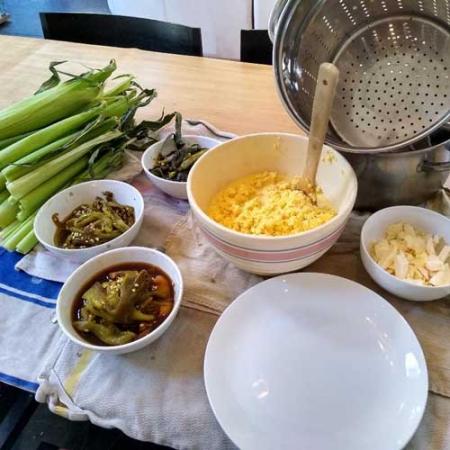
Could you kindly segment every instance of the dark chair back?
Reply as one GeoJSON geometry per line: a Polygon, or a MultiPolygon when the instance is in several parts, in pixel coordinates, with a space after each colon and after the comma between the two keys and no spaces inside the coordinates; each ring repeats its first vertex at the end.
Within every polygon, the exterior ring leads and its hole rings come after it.
{"type": "Polygon", "coordinates": [[[272,64],[272,52],[273,46],[268,34],[268,30],[241,30],[241,61],[245,62],[265,64],[272,64]]]}
{"type": "Polygon", "coordinates": [[[198,56],[202,56],[201,29],[154,20],[124,16],[82,13],[53,13],[41,12],[40,16],[44,37],[50,39],[129,48],[130,47],[159,52],[198,56]]]}

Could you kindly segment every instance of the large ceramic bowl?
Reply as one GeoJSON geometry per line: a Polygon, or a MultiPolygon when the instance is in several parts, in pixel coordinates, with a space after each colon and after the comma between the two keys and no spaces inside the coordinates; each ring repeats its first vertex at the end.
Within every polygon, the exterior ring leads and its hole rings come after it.
{"type": "Polygon", "coordinates": [[[99,254],[111,249],[124,247],[130,244],[137,235],[142,224],[144,212],[144,202],[142,196],[137,189],[127,183],[113,180],[96,180],[72,186],[58,193],[46,202],[39,210],[34,223],[34,231],[40,243],[50,251],[62,257],[78,262],[83,262],[99,254]],[[121,204],[134,207],[135,223],[126,231],[112,240],[99,245],[83,249],[66,249],[56,246],[54,242],[56,227],[52,219],[53,214],[58,213],[60,220],[66,217],[77,207],[84,203],[92,203],[97,196],[101,196],[106,191],[113,193],[116,201],[121,204]]]}
{"type": "Polygon", "coordinates": [[[394,223],[401,222],[408,223],[425,231],[431,234],[435,234],[443,237],[446,243],[450,243],[450,220],[441,214],[424,208],[411,206],[396,206],[383,209],[371,215],[364,225],[362,229],[360,241],[360,248],[362,261],[365,268],[374,281],[389,292],[404,299],[415,301],[432,301],[450,295],[450,284],[439,286],[421,286],[398,278],[392,275],[381,267],[371,256],[369,250],[372,243],[382,238],[387,227],[394,223]]]}
{"type": "Polygon", "coordinates": [[[319,258],[336,242],[343,230],[354,205],[357,191],[357,182],[355,174],[348,162],[337,152],[328,147],[324,147],[322,160],[319,166],[317,180],[325,195],[337,211],[337,215],[328,222],[314,229],[301,233],[276,237],[251,235],[238,232],[225,227],[211,219],[206,213],[209,204],[213,196],[228,183],[247,175],[267,170],[276,171],[294,176],[304,174],[308,138],[296,135],[280,133],[264,133],[245,136],[222,144],[210,150],[199,159],[189,174],[187,185],[188,198],[194,215],[200,227],[211,244],[222,256],[240,268],[249,272],[265,275],[270,275],[284,273],[305,267],[319,258]]]}
{"type": "Polygon", "coordinates": [[[167,330],[175,318],[181,304],[183,289],[183,280],[177,265],[172,259],[157,250],[141,247],[128,247],[109,251],[93,258],[82,265],[66,280],[58,296],[56,312],[59,326],[69,339],[81,346],[88,349],[111,354],[122,354],[139,350],[157,339],[167,330]],[[163,270],[172,281],[174,290],[174,303],[173,308],[168,317],[153,331],[141,338],[126,344],[114,346],[105,346],[93,345],[82,338],[72,326],[72,317],[73,305],[80,290],[84,286],[97,274],[113,266],[127,263],[145,263],[153,265],[163,270]]]}
{"type": "MultiPolygon", "coordinates": [[[[167,194],[173,197],[181,199],[187,199],[186,182],[169,180],[165,179],[153,174],[150,170],[153,168],[163,146],[165,141],[163,140],[150,146],[143,154],[141,160],[142,167],[146,176],[150,179],[154,185],[167,194]]],[[[192,135],[184,135],[183,140],[189,144],[197,144],[204,148],[210,149],[218,145],[220,141],[208,137],[192,135]]]]}

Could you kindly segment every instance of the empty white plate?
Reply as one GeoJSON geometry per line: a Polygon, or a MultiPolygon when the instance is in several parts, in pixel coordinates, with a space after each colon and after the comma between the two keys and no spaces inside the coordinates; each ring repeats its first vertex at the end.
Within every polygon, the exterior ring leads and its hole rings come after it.
{"type": "Polygon", "coordinates": [[[206,350],[204,370],[206,389],[211,406],[221,426],[235,444],[243,450],[284,449],[327,450],[383,450],[400,449],[409,441],[419,424],[426,404],[428,385],[427,370],[422,350],[413,331],[399,313],[379,295],[356,283],[336,276],[314,273],[301,273],[277,277],[260,283],[239,296],[220,317],[212,333],[206,350]]]}

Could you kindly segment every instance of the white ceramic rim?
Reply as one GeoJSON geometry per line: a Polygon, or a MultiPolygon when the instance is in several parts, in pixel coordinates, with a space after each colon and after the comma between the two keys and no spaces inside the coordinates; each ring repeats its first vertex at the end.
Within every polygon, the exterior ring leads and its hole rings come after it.
{"type": "Polygon", "coordinates": [[[450,284],[440,285],[442,286],[436,286],[420,285],[398,278],[391,274],[378,264],[373,258],[366,246],[364,237],[366,232],[366,224],[375,220],[376,220],[376,216],[384,212],[400,208],[406,208],[416,210],[420,210],[421,215],[424,211],[426,215],[429,214],[442,220],[448,221],[450,227],[450,219],[437,212],[422,207],[406,205],[400,205],[398,206],[394,206],[382,209],[372,214],[365,222],[362,228],[360,240],[361,246],[369,258],[370,261],[378,267],[386,274],[389,279],[405,286],[412,287],[429,290],[440,290],[444,288],[450,288],[450,284]]]}
{"type": "MultiPolygon", "coordinates": [[[[339,152],[324,144],[323,149],[331,151],[345,162],[348,166],[350,179],[355,187],[353,195],[347,206],[334,217],[327,222],[309,230],[292,234],[278,236],[258,235],[248,234],[236,231],[226,227],[210,218],[198,205],[191,191],[191,185],[192,171],[189,172],[187,183],[187,194],[190,205],[194,207],[195,213],[200,215],[210,226],[219,228],[222,231],[238,237],[244,237],[252,240],[256,242],[270,240],[281,241],[302,236],[306,236],[314,232],[322,230],[331,225],[339,219],[348,216],[353,209],[357,194],[358,186],[356,175],[352,167],[339,152]]],[[[237,137],[232,140],[233,143],[250,137],[261,136],[276,136],[300,138],[305,140],[309,139],[305,136],[288,133],[262,132],[264,133],[255,133],[237,137]]],[[[218,150],[225,144],[232,141],[226,141],[211,149],[210,152],[218,150]]],[[[201,161],[207,154],[201,156],[197,162],[201,161]]]]}
{"type": "MultiPolygon", "coordinates": [[[[111,352],[115,350],[133,348],[136,344],[144,339],[148,339],[155,334],[164,323],[176,315],[181,305],[184,287],[181,272],[177,264],[168,256],[166,254],[155,249],[136,246],[131,247],[124,247],[110,250],[94,257],[85,262],[76,269],[68,278],[65,282],[61,290],[71,281],[75,274],[82,270],[87,264],[94,260],[107,254],[111,255],[112,254],[119,253],[125,250],[128,251],[132,251],[136,249],[148,251],[150,253],[154,254],[156,253],[162,256],[172,265],[180,280],[179,287],[179,295],[174,298],[174,305],[170,313],[163,322],[150,333],[141,338],[125,344],[113,346],[101,346],[92,344],[82,339],[78,334],[69,332],[63,324],[61,318],[61,308],[58,295],[56,306],[56,315],[59,327],[60,327],[65,335],[72,341],[85,348],[96,351],[107,352],[111,352]]],[[[131,263],[136,262],[141,262],[139,261],[131,261],[131,263]]],[[[172,283],[176,281],[171,279],[172,283]]]]}
{"type": "Polygon", "coordinates": [[[428,399],[429,383],[428,368],[421,344],[415,332],[406,320],[391,303],[384,299],[380,294],[361,284],[349,279],[332,274],[309,272],[297,272],[299,273],[282,274],[265,280],[249,288],[234,299],[226,308],[222,313],[215,324],[209,336],[205,352],[203,367],[203,376],[208,402],[213,412],[215,417],[222,429],[231,441],[237,446],[231,437],[228,430],[225,429],[221,420],[217,414],[212,402],[208,388],[208,384],[206,376],[207,355],[210,344],[211,337],[215,329],[220,326],[223,321],[226,320],[226,315],[227,311],[236,308],[241,298],[248,294],[248,292],[254,289],[260,284],[270,282],[274,279],[279,278],[294,276],[305,274],[312,274],[343,279],[347,282],[362,287],[378,297],[382,301],[386,303],[393,314],[398,316],[400,321],[410,330],[417,343],[418,349],[423,360],[425,385],[425,398],[422,409],[422,413],[415,424],[410,434],[400,447],[401,450],[410,442],[420,424],[423,417],[428,399]]]}
{"type": "MultiPolygon", "coordinates": [[[[144,160],[149,152],[151,151],[154,146],[161,143],[161,141],[158,141],[146,149],[141,158],[141,165],[145,173],[149,178],[163,181],[169,185],[187,185],[187,181],[175,181],[166,179],[153,174],[154,173],[150,172],[144,163],[144,160]]],[[[210,140],[211,142],[215,142],[215,145],[213,147],[207,148],[208,151],[213,148],[222,143],[222,142],[216,139],[212,138],[208,136],[198,135],[184,135],[181,137],[188,139],[193,139],[198,138],[210,140]]]]}
{"type": "Polygon", "coordinates": [[[48,202],[58,196],[61,196],[79,186],[94,183],[98,184],[104,182],[127,186],[127,188],[132,190],[139,200],[141,204],[141,212],[139,216],[135,216],[135,221],[131,227],[123,233],[111,240],[101,244],[81,249],[71,249],[59,247],[47,241],[41,237],[36,226],[34,226],[34,231],[39,242],[51,249],[57,252],[63,251],[67,256],[72,255],[76,255],[91,249],[105,249],[115,242],[126,234],[130,232],[140,225],[140,221],[144,214],[144,200],[141,193],[136,188],[130,184],[122,181],[105,179],[106,180],[93,180],[71,186],[57,193],[48,200],[39,210],[36,219],[42,215],[44,215],[44,210],[48,202]]]}

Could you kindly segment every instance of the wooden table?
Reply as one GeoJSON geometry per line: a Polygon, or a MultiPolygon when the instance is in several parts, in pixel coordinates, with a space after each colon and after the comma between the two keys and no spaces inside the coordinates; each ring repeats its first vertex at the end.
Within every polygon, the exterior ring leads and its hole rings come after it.
{"type": "MultiPolygon", "coordinates": [[[[141,117],[149,118],[158,116],[164,107],[167,112],[176,110],[193,119],[203,119],[209,121],[221,129],[239,134],[267,131],[301,132],[285,112],[277,96],[271,67],[227,61],[154,53],[131,49],[123,49],[5,36],[0,36],[1,61],[0,82],[0,108],[31,94],[48,75],[47,66],[50,61],[68,60],[81,62],[91,67],[103,67],[112,57],[118,61],[118,73],[133,73],[144,87],[157,89],[159,97],[151,106],[140,112],[141,117]]],[[[450,440],[450,400],[441,396],[430,394],[427,410],[421,425],[412,442],[407,446],[411,449],[443,449],[450,440]]]]}
{"type": "Polygon", "coordinates": [[[159,115],[163,107],[167,112],[178,110],[187,118],[208,120],[221,129],[239,134],[267,131],[301,132],[284,110],[276,93],[271,66],[240,63],[231,61],[148,52],[135,49],[123,49],[8,36],[0,36],[1,61],[0,82],[1,91],[0,108],[31,94],[40,82],[50,75],[47,69],[49,61],[66,60],[81,62],[91,67],[104,67],[110,59],[116,59],[118,67],[117,73],[133,73],[141,85],[148,88],[156,88],[159,96],[145,112],[140,111],[141,117],[148,117],[159,115]],[[7,88],[14,85],[14,89],[7,88]]]}

